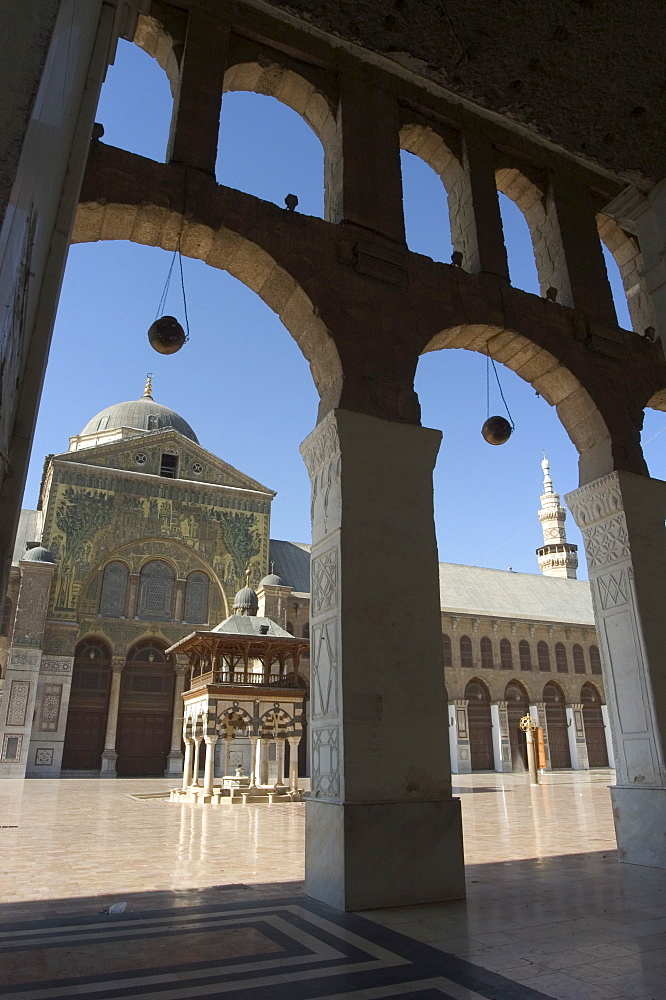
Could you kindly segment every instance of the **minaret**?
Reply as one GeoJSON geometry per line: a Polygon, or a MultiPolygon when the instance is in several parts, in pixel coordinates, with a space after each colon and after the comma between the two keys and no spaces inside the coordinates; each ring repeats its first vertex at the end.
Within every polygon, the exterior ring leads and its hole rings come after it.
{"type": "Polygon", "coordinates": [[[544,485],[538,517],[542,525],[544,545],[536,550],[541,573],[548,576],[575,579],[578,564],[577,545],[567,543],[565,525],[566,511],[560,502],[560,496],[554,492],[549,463],[544,453],[542,464],[544,479],[544,485]]]}

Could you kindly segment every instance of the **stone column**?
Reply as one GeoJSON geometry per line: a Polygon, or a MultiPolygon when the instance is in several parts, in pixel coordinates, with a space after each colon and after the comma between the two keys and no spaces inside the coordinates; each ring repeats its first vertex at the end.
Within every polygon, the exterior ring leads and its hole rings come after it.
{"type": "Polygon", "coordinates": [[[452,773],[459,773],[457,735],[455,706],[449,702],[448,708],[449,743],[450,763],[452,773]]]}
{"type": "Polygon", "coordinates": [[[138,599],[139,577],[139,573],[130,573],[128,584],[127,609],[127,615],[128,619],[134,619],[137,614],[138,599]]]}
{"type": "Polygon", "coordinates": [[[250,776],[249,787],[251,790],[255,790],[257,786],[258,772],[258,756],[260,752],[260,744],[258,736],[249,736],[250,748],[250,776]]]}
{"type": "Polygon", "coordinates": [[[189,668],[187,663],[178,663],[175,670],[174,699],[171,746],[167,759],[167,767],[164,776],[178,776],[182,774],[183,766],[183,754],[181,749],[182,741],[183,715],[184,707],[182,698],[186,676],[189,668]]]}
{"type": "Polygon", "coordinates": [[[284,786],[284,755],[285,743],[283,738],[278,738],[276,741],[276,755],[277,775],[275,785],[276,789],[284,786]]]}
{"type": "Polygon", "coordinates": [[[116,749],[116,741],[121,683],[125,662],[124,658],[113,657],[112,666],[111,682],[104,749],[101,756],[101,762],[100,777],[117,777],[116,764],[118,755],[116,749]]]}
{"type": "Polygon", "coordinates": [[[471,773],[471,757],[469,733],[467,709],[468,699],[454,699],[452,703],[455,714],[455,723],[453,737],[456,742],[456,754],[458,769],[458,773],[471,773]]]}
{"type": "Polygon", "coordinates": [[[456,211],[452,219],[452,241],[456,249],[463,253],[463,267],[472,273],[485,272],[494,274],[509,282],[509,273],[495,174],[494,152],[490,143],[481,137],[466,132],[464,139],[463,170],[455,195],[456,211]]]}
{"type": "Polygon", "coordinates": [[[620,861],[652,867],[666,867],[666,768],[664,760],[664,741],[666,733],[666,629],[664,621],[663,595],[666,590],[666,483],[626,472],[614,472],[569,494],[566,498],[584,538],[604,675],[604,684],[614,736],[616,783],[611,792],[620,861]]]}
{"type": "Polygon", "coordinates": [[[194,735],[194,747],[193,770],[192,782],[190,783],[194,786],[199,786],[200,782],[199,780],[200,764],[200,749],[202,740],[202,736],[198,736],[194,735]]]}
{"type": "Polygon", "coordinates": [[[566,706],[566,713],[568,728],[568,737],[572,769],[577,770],[589,770],[589,764],[582,709],[582,704],[572,704],[566,706]]]}
{"type": "Polygon", "coordinates": [[[174,619],[176,622],[180,622],[184,620],[185,610],[185,599],[186,581],[183,579],[176,579],[174,612],[174,619]]]}
{"type": "Polygon", "coordinates": [[[262,785],[268,785],[269,781],[269,775],[268,777],[269,767],[268,752],[271,741],[268,739],[260,738],[257,747],[257,784],[262,785]]]}
{"type": "Polygon", "coordinates": [[[225,737],[224,740],[225,749],[225,753],[223,773],[224,776],[228,776],[230,773],[230,755],[233,737],[225,737]]]}
{"type": "Polygon", "coordinates": [[[495,770],[499,772],[512,772],[511,752],[508,729],[507,703],[503,701],[491,704],[492,735],[495,770]]]}
{"type": "Polygon", "coordinates": [[[218,739],[217,735],[206,735],[204,738],[206,749],[204,773],[204,783],[203,788],[205,797],[212,795],[214,783],[214,779],[215,747],[218,739]]]}
{"type": "Polygon", "coordinates": [[[298,790],[299,786],[298,763],[298,750],[301,737],[287,737],[290,749],[289,768],[289,786],[292,791],[298,790]]]}
{"type": "Polygon", "coordinates": [[[604,729],[609,765],[610,768],[615,768],[615,758],[612,735],[612,729],[610,723],[607,704],[600,705],[604,725],[604,729]]]}
{"type": "Polygon", "coordinates": [[[329,412],[300,448],[312,482],[313,541],[311,571],[311,719],[312,761],[311,794],[306,804],[306,892],[338,908],[349,910],[458,898],[464,895],[460,802],[451,797],[437,562],[432,500],[432,473],[441,438],[438,432],[343,410],[329,412]],[[396,733],[410,733],[397,758],[396,733]],[[410,665],[410,699],[405,698],[404,669],[410,665]]]}
{"type": "Polygon", "coordinates": [[[183,775],[182,790],[187,791],[188,787],[192,784],[193,766],[193,755],[194,741],[191,737],[183,736],[185,747],[185,752],[183,768],[183,775]]]}

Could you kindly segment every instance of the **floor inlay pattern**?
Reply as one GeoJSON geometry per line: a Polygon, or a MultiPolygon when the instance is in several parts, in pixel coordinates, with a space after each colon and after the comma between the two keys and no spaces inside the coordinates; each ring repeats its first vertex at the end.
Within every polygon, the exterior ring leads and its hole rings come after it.
{"type": "Polygon", "coordinates": [[[359,916],[342,914],[306,899],[298,898],[186,907],[176,910],[126,912],[117,916],[103,914],[18,923],[0,930],[0,996],[25,1000],[74,997],[107,1000],[130,997],[160,1000],[205,1000],[226,995],[247,1000],[367,1000],[388,997],[398,1000],[535,1000],[547,995],[359,916]]]}

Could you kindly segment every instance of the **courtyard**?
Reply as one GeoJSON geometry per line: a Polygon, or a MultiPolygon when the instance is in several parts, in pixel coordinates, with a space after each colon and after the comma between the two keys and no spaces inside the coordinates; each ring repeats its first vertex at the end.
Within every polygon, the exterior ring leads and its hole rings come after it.
{"type": "Polygon", "coordinates": [[[343,915],[303,896],[304,805],[206,806],[171,804],[162,796],[173,783],[167,779],[5,781],[0,788],[1,899],[0,912],[0,995],[31,1000],[69,996],[174,998],[233,996],[276,1000],[317,997],[385,997],[534,1000],[542,996],[571,1000],[659,1000],[666,992],[666,874],[660,870],[618,865],[608,787],[612,771],[549,773],[537,789],[524,776],[487,773],[454,776],[454,791],[462,800],[468,897],[465,901],[343,915]]]}

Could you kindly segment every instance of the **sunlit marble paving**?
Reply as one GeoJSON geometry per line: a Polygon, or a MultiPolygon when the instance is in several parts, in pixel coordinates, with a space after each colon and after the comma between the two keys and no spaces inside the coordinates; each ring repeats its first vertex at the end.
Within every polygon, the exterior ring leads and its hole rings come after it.
{"type": "Polygon", "coordinates": [[[469,898],[463,902],[375,911],[364,916],[336,914],[303,898],[303,805],[213,807],[173,804],[155,796],[171,784],[161,780],[0,781],[0,994],[25,1000],[60,996],[185,998],[229,995],[254,1000],[295,1000],[301,998],[373,998],[534,1000],[542,996],[573,1000],[663,1000],[666,996],[666,872],[616,865],[608,788],[612,772],[560,773],[533,789],[523,776],[487,774],[455,777],[462,800],[469,898]],[[116,903],[127,903],[123,913],[104,913],[116,903]]]}

